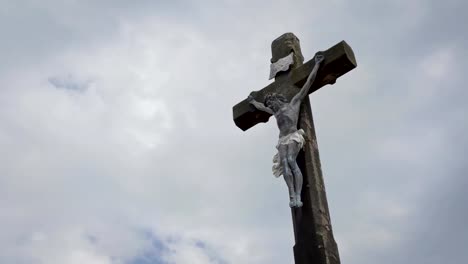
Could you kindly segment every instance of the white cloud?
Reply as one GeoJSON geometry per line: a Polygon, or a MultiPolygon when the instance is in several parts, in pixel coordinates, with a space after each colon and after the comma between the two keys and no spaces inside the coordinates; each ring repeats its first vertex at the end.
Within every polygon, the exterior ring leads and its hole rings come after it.
{"type": "MultiPolygon", "coordinates": [[[[357,69],[338,80],[337,84],[312,95],[316,125],[335,232],[345,263],[372,263],[370,251],[391,252],[401,244],[404,228],[425,196],[429,185],[444,177],[430,165],[448,160],[440,158],[452,141],[447,139],[448,130],[461,122],[461,113],[443,129],[438,122],[422,122],[417,118],[420,111],[435,108],[430,105],[437,96],[437,85],[446,81],[446,76],[456,73],[451,92],[459,88],[460,69],[464,66],[456,46],[444,45],[413,59],[398,53],[410,41],[403,37],[419,28],[430,10],[419,1],[412,1],[406,10],[400,1],[389,4],[386,18],[373,13],[374,4],[366,3],[356,8],[339,1],[329,5],[306,1],[287,6],[280,1],[250,4],[247,9],[242,2],[182,3],[182,8],[175,6],[128,5],[122,2],[84,5],[71,1],[62,4],[36,3],[24,12],[43,16],[30,18],[32,45],[18,46],[17,50],[0,45],[0,54],[21,58],[0,69],[0,209],[0,249],[0,263],[126,263],[153,250],[159,259],[176,263],[292,263],[293,236],[285,184],[270,174],[271,159],[277,134],[274,123],[263,124],[243,133],[232,123],[231,106],[267,84],[270,41],[285,31],[292,31],[299,35],[307,59],[316,51],[345,38],[354,47],[359,65],[357,69]],[[149,230],[165,248],[156,250],[152,240],[138,230],[149,230]],[[33,33],[44,33],[49,45],[38,45],[33,33]],[[58,78],[55,87],[87,87],[78,92],[68,89],[55,89],[49,78],[58,78]],[[429,89],[434,92],[425,98],[419,97],[429,89]]],[[[462,113],[463,107],[452,110],[447,106],[444,111],[462,113]]],[[[10,15],[12,21],[21,15],[10,15]]]]}

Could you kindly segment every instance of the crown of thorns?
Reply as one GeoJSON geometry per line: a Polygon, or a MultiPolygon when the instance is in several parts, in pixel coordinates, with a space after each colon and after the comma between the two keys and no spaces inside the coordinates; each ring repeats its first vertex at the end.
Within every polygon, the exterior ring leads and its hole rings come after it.
{"type": "Polygon", "coordinates": [[[265,96],[264,104],[267,105],[268,105],[269,102],[277,100],[282,102],[285,103],[287,102],[287,100],[282,94],[274,93],[270,93],[265,96]]]}

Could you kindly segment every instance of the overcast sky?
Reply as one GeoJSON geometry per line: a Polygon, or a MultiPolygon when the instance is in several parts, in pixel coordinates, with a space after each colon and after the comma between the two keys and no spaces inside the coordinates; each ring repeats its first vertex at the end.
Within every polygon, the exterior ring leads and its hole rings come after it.
{"type": "Polygon", "coordinates": [[[243,133],[232,121],[232,106],[268,84],[271,40],[286,32],[294,32],[300,39],[305,60],[345,39],[355,51],[358,67],[339,79],[335,85],[324,87],[311,95],[311,99],[334,233],[343,264],[404,263],[420,264],[467,263],[468,183],[466,158],[468,119],[468,92],[463,78],[468,68],[467,2],[463,0],[431,1],[427,0],[359,1],[330,0],[264,1],[210,0],[199,1],[49,0],[0,0],[0,263],[5,264],[278,264],[293,263],[293,231],[286,186],[283,180],[272,177],[271,164],[278,133],[274,122],[260,124],[243,133]]]}

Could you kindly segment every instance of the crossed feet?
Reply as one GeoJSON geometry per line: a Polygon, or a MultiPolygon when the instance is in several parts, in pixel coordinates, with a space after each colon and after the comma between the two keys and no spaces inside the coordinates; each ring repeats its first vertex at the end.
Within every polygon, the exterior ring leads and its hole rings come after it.
{"type": "Polygon", "coordinates": [[[298,208],[303,206],[303,203],[302,203],[300,195],[293,195],[290,199],[289,205],[291,208],[294,207],[298,207],[298,208]]]}

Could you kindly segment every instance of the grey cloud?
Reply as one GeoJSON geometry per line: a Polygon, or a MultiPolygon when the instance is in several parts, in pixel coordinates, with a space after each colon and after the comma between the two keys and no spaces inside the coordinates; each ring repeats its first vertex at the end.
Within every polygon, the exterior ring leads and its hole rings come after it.
{"type": "MultiPolygon", "coordinates": [[[[2,41],[0,45],[0,53],[2,57],[1,70],[5,71],[15,68],[26,68],[32,65],[39,64],[43,61],[67,51],[87,46],[94,47],[113,38],[123,25],[129,21],[150,16],[174,17],[182,7],[189,8],[191,4],[185,1],[172,1],[170,5],[160,1],[140,1],[136,4],[125,1],[64,1],[44,1],[40,2],[21,0],[19,1],[3,1],[0,5],[0,30],[2,34],[2,41]]],[[[181,20],[190,16],[177,17],[181,20]]]]}
{"type": "Polygon", "coordinates": [[[50,77],[48,78],[48,82],[53,86],[58,89],[62,89],[75,91],[80,92],[85,92],[89,87],[92,81],[88,80],[84,81],[74,79],[71,75],[67,75],[65,76],[60,76],[50,77]]]}
{"type": "MultiPolygon", "coordinates": [[[[6,233],[2,245],[13,247],[7,239],[26,236],[24,247],[38,247],[28,238],[40,229],[46,234],[56,234],[55,242],[72,227],[81,226],[97,238],[96,244],[86,239],[83,243],[105,255],[125,249],[120,255],[135,262],[159,261],[155,253],[168,245],[156,242],[172,235],[188,235],[188,247],[200,253],[203,247],[189,239],[197,238],[228,263],[291,263],[293,240],[285,184],[270,175],[271,160],[277,135],[273,120],[242,133],[231,121],[231,106],[267,84],[270,41],[285,31],[293,31],[299,36],[306,60],[316,51],[346,39],[354,49],[360,66],[333,85],[311,95],[334,230],[342,253],[342,263],[403,262],[410,254],[416,264],[444,258],[445,262],[460,262],[467,255],[451,243],[431,244],[448,234],[461,245],[467,241],[462,222],[466,220],[463,169],[465,147],[466,111],[462,69],[467,68],[463,34],[456,30],[462,9],[453,1],[444,6],[434,2],[363,2],[358,5],[337,1],[332,4],[318,5],[309,1],[299,1],[296,6],[285,6],[278,1],[252,4],[246,10],[242,3],[218,2],[188,5],[187,10],[175,5],[160,9],[146,1],[143,5],[105,2],[73,6],[44,4],[39,10],[25,9],[31,18],[23,24],[14,22],[23,18],[16,9],[2,18],[17,26],[6,29],[11,39],[0,47],[9,62],[44,60],[42,64],[31,63],[30,68],[47,63],[50,68],[60,68],[55,60],[66,50],[77,57],[67,58],[77,67],[69,69],[46,69],[40,80],[59,72],[93,75],[93,88],[78,98],[63,97],[63,92],[56,89],[24,89],[40,82],[6,82],[0,96],[0,144],[7,163],[0,169],[2,182],[3,206],[9,213],[2,224],[16,226],[6,233]],[[439,65],[443,70],[446,65],[438,62],[438,52],[455,54],[456,68],[448,68],[450,77],[431,78],[422,65],[439,65]],[[113,221],[154,230],[158,238],[144,238],[113,221]],[[158,136],[164,140],[148,147],[145,139],[158,136]],[[144,101],[165,103],[155,111],[144,101]],[[124,23],[138,33],[122,34],[124,23]],[[437,248],[437,254],[427,261],[425,253],[437,248]],[[43,104],[51,106],[49,112],[37,110],[43,104]],[[188,18],[180,11],[195,10],[188,18]],[[91,14],[90,20],[82,21],[84,14],[91,14]],[[17,222],[22,215],[30,220],[17,222]],[[141,142],[133,138],[140,132],[141,142]],[[433,32],[435,26],[445,30],[433,32]],[[441,226],[438,232],[432,226],[441,226]],[[284,17],[285,13],[297,15],[284,17]]],[[[56,86],[73,88],[77,80],[57,75],[56,86]]],[[[12,255],[4,261],[19,259],[12,255]]]]}
{"type": "Polygon", "coordinates": [[[166,255],[169,250],[162,239],[158,237],[150,231],[142,231],[141,234],[148,243],[149,247],[141,253],[126,262],[128,264],[166,264],[162,257],[165,253],[166,255]]]}

